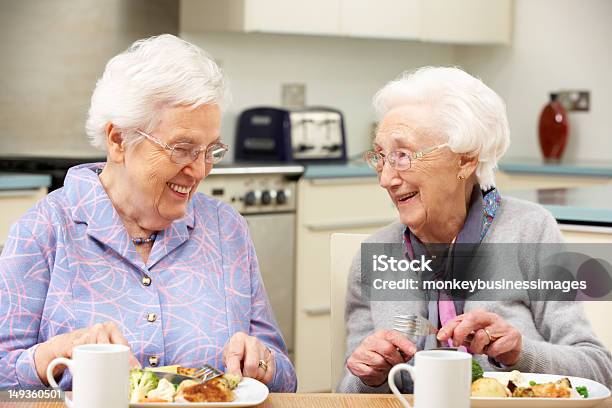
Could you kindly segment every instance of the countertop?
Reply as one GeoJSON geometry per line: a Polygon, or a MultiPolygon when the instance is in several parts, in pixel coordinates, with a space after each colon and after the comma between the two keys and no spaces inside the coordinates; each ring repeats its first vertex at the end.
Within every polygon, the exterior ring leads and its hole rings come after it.
{"type": "Polygon", "coordinates": [[[366,177],[376,177],[376,172],[366,164],[363,162],[351,162],[353,163],[341,164],[307,164],[303,177],[307,179],[328,178],[366,177]]]}
{"type": "Polygon", "coordinates": [[[586,161],[564,160],[557,162],[546,162],[542,159],[516,158],[504,158],[498,165],[499,169],[505,172],[512,173],[524,173],[554,175],[568,175],[598,177],[612,177],[612,161],[586,161]]]}
{"type": "MultiPolygon", "coordinates": [[[[542,159],[516,158],[504,158],[499,164],[499,170],[509,173],[521,173],[551,175],[563,175],[593,177],[612,177],[612,161],[578,161],[566,160],[559,162],[546,162],[542,159]]],[[[375,177],[376,173],[364,163],[360,161],[356,161],[346,164],[335,164],[331,165],[319,164],[315,164],[307,165],[304,177],[308,179],[321,178],[369,177],[375,177]]]]}
{"type": "MultiPolygon", "coordinates": [[[[513,190],[506,192],[502,191],[502,195],[512,196],[539,203],[549,210],[560,223],[575,223],[612,226],[612,184],[602,184],[594,186],[564,189],[524,190],[513,190]]],[[[375,177],[376,173],[364,163],[356,163],[352,164],[324,165],[306,165],[303,177],[308,179],[325,178],[368,177],[375,177]]],[[[0,190],[32,189],[51,186],[51,176],[42,174],[0,173],[0,190]]],[[[229,174],[236,168],[241,167],[234,164],[218,168],[218,174],[229,174]]],[[[298,177],[302,169],[298,166],[284,166],[284,170],[298,177]]],[[[253,172],[259,172],[263,169],[254,167],[253,172]]],[[[612,166],[610,166],[610,175],[612,178],[612,166]]],[[[582,173],[581,174],[593,175],[593,173],[582,173]]]]}
{"type": "Polygon", "coordinates": [[[563,189],[519,190],[512,190],[501,194],[508,196],[516,197],[541,204],[552,213],[555,218],[561,223],[572,224],[598,225],[605,226],[612,226],[612,185],[608,184],[602,184],[593,186],[563,189]]]}
{"type": "MultiPolygon", "coordinates": [[[[547,208],[560,223],[608,226],[612,226],[612,184],[603,184],[594,186],[563,189],[517,190],[501,191],[502,196],[512,196],[538,203],[547,208]]],[[[546,164],[542,162],[524,160],[526,161],[507,162],[499,167],[507,172],[511,168],[517,171],[546,174],[612,177],[612,163],[606,164],[594,162],[589,166],[585,163],[546,164]]],[[[376,173],[364,163],[355,163],[342,165],[308,165],[303,176],[308,179],[325,178],[368,177],[375,177],[376,173]]]]}
{"type": "MultiPolygon", "coordinates": [[[[612,178],[612,162],[595,161],[591,162],[568,161],[564,161],[556,163],[549,163],[539,159],[506,159],[499,163],[499,170],[509,173],[519,173],[549,175],[560,175],[594,177],[608,177],[612,178]]],[[[371,177],[375,177],[376,173],[364,163],[355,162],[355,163],[328,165],[307,165],[304,177],[308,179],[319,178],[371,177]]]]}
{"type": "Polygon", "coordinates": [[[36,174],[6,173],[0,173],[0,190],[12,190],[35,189],[42,187],[49,187],[51,184],[51,176],[49,175],[36,174]]]}

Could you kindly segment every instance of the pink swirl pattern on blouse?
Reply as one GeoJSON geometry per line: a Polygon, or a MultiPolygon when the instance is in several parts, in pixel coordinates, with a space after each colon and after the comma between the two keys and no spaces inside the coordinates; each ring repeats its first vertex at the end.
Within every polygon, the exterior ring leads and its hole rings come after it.
{"type": "MultiPolygon", "coordinates": [[[[137,358],[143,366],[149,366],[149,357],[157,356],[159,365],[180,365],[194,367],[207,363],[223,370],[221,350],[233,334],[240,331],[256,337],[275,352],[277,370],[269,389],[276,392],[295,392],[297,380],[271,309],[260,274],[254,249],[245,219],[230,206],[200,193],[194,194],[185,216],[158,234],[146,265],[142,261],[95,172],[103,163],[77,166],[69,170],[64,187],[51,193],[30,210],[13,226],[0,259],[0,389],[44,387],[35,370],[33,357],[36,346],[54,336],[106,321],[114,321],[124,334],[137,358]],[[146,275],[152,280],[148,287],[142,283],[146,275]],[[158,317],[151,322],[147,319],[151,312],[158,317]]],[[[59,384],[64,389],[71,389],[71,377],[67,370],[59,384]]]]}

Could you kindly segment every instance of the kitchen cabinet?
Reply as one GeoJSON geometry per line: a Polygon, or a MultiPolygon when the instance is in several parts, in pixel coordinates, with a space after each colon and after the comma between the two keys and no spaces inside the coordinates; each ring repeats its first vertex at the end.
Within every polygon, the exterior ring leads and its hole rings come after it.
{"type": "Polygon", "coordinates": [[[421,5],[421,38],[428,41],[467,44],[485,44],[489,43],[510,44],[512,33],[513,2],[509,0],[422,0],[421,5]]]}
{"type": "Polygon", "coordinates": [[[512,0],[379,0],[373,3],[369,0],[311,0],[307,2],[298,0],[187,0],[181,0],[180,27],[182,32],[201,31],[260,32],[315,35],[344,36],[366,38],[400,39],[469,44],[509,43],[511,39],[512,15],[512,0]]]}
{"type": "Polygon", "coordinates": [[[374,6],[371,0],[342,0],[340,16],[340,30],[342,34],[354,37],[388,38],[393,39],[412,39],[417,40],[421,38],[421,0],[377,0],[374,6]]]}
{"type": "Polygon", "coordinates": [[[608,227],[584,225],[564,224],[559,224],[560,229],[567,243],[612,243],[612,227],[608,227]]]}
{"type": "Polygon", "coordinates": [[[330,235],[337,232],[370,234],[390,223],[398,219],[397,212],[386,192],[377,184],[377,177],[318,178],[312,179],[305,177],[298,182],[297,200],[296,267],[295,356],[295,366],[298,378],[298,392],[321,392],[330,391],[331,344],[330,319],[330,235]]]}
{"type": "Polygon", "coordinates": [[[35,203],[47,195],[47,187],[37,187],[39,188],[7,190],[0,190],[0,247],[2,247],[7,239],[10,228],[24,213],[36,204],[35,203]]]}
{"type": "Polygon", "coordinates": [[[298,0],[181,0],[180,13],[180,31],[209,31],[260,32],[294,34],[327,35],[335,35],[339,30],[340,0],[310,0],[306,2],[298,0]]]}

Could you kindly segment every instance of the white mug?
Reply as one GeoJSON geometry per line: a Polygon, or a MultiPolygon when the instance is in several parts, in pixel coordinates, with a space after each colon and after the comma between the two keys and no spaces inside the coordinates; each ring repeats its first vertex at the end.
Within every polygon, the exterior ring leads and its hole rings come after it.
{"type": "Polygon", "coordinates": [[[57,358],[52,361],[47,368],[47,378],[50,385],[54,388],[59,387],[53,376],[53,370],[58,365],[66,365],[72,374],[72,379],[73,400],[66,398],[65,403],[70,408],[127,408],[129,404],[129,358],[130,350],[126,345],[112,344],[88,344],[77,346],[73,349],[72,359],[62,358],[57,358]]]}
{"type": "Polygon", "coordinates": [[[405,408],[411,408],[410,404],[401,393],[394,382],[394,378],[397,372],[403,370],[408,371],[414,382],[414,408],[470,408],[471,380],[471,355],[462,351],[439,350],[426,350],[415,353],[415,365],[401,364],[395,365],[388,374],[388,382],[392,391],[405,408]]]}

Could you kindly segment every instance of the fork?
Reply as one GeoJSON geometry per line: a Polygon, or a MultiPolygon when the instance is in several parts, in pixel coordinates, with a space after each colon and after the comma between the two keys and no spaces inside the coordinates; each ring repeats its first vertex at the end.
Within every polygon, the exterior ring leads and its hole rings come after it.
{"type": "Polygon", "coordinates": [[[437,333],[438,331],[428,320],[421,316],[411,314],[407,315],[395,315],[394,320],[393,329],[403,333],[411,337],[415,337],[426,336],[437,333]]]}
{"type": "Polygon", "coordinates": [[[151,370],[159,379],[163,378],[174,384],[178,385],[185,380],[195,380],[202,383],[209,381],[221,376],[225,373],[212,366],[207,364],[205,364],[200,368],[192,375],[188,375],[169,372],[151,370]]]}
{"type": "Polygon", "coordinates": [[[201,368],[196,371],[193,376],[197,378],[203,382],[206,382],[213,379],[224,375],[224,372],[208,364],[204,364],[201,368]]]}
{"type": "MultiPolygon", "coordinates": [[[[429,320],[419,315],[410,314],[408,315],[398,315],[394,316],[394,322],[393,329],[403,333],[411,337],[427,336],[433,334],[437,334],[439,330],[433,326],[429,320]]],[[[464,343],[469,345],[473,339],[474,333],[470,333],[465,337],[464,343]]]]}

